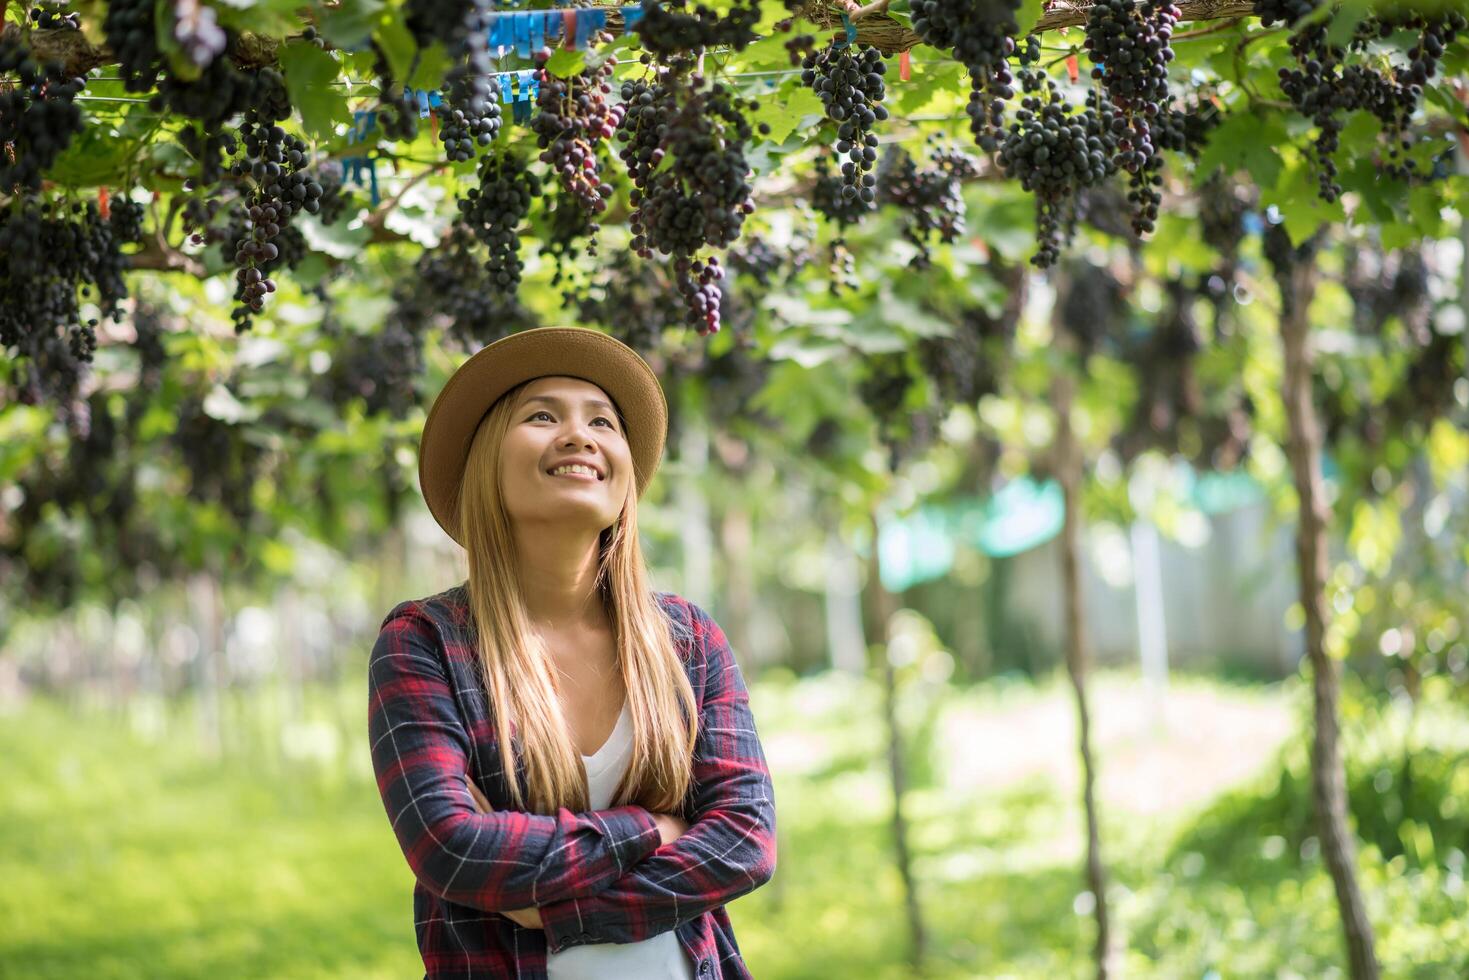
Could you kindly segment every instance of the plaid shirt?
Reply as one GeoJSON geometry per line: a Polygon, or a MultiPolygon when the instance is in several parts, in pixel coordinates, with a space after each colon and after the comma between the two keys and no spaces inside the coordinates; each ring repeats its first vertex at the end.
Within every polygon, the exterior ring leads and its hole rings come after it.
{"type": "MultiPolygon", "coordinates": [[[[587,943],[632,943],[674,929],[700,980],[749,977],[724,906],[769,880],[776,864],[775,811],[771,780],[749,706],[744,678],[722,630],[704,610],[673,593],[654,593],[673,623],[674,640],[699,705],[700,725],[693,757],[693,783],[681,814],[691,825],[683,836],[664,847],[650,812],[635,805],[578,813],[563,807],[553,816],[513,810],[469,624],[466,583],[428,598],[400,603],[385,618],[369,659],[369,733],[376,780],[394,833],[417,880],[414,892],[415,932],[428,978],[547,978],[547,952],[587,943]],[[525,928],[499,913],[538,905],[544,928],[525,928]],[[470,774],[495,810],[480,814],[464,780],[470,774]]],[[[518,764],[515,777],[524,792],[525,772],[518,764]]]]}

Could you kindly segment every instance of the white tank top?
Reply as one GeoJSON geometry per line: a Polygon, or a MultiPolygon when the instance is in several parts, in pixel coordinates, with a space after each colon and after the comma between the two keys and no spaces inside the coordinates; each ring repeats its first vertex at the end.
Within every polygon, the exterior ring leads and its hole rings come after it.
{"type": "MultiPolygon", "coordinates": [[[[549,980],[694,980],[692,965],[673,929],[639,942],[587,944],[569,947],[559,952],[548,952],[547,969],[549,980]]],[[[625,698],[620,715],[606,743],[591,756],[581,756],[587,773],[591,810],[610,808],[613,794],[629,764],[632,750],[632,726],[629,706],[625,698]]]]}

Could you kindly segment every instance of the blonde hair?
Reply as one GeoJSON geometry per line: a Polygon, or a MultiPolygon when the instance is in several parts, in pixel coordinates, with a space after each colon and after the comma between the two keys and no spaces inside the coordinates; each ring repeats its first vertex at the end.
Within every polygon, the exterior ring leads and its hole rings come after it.
{"type": "MultiPolygon", "coordinates": [[[[532,627],[524,603],[511,520],[505,509],[499,466],[501,448],[512,421],[512,410],[528,380],[505,393],[488,411],[472,439],[456,506],[468,563],[468,595],[479,661],[511,798],[518,809],[553,815],[560,806],[579,812],[590,809],[585,770],[558,697],[556,674],[547,650],[532,627]],[[512,734],[517,734],[523,754],[523,773],[517,762],[512,734]]],[[[613,625],[617,667],[624,681],[633,730],[633,750],[627,771],[613,795],[612,806],[636,803],[653,812],[680,812],[692,781],[692,756],[697,734],[697,704],[669,628],[683,628],[664,611],[651,587],[638,537],[636,480],[632,480],[619,519],[600,535],[596,586],[613,625]]]]}

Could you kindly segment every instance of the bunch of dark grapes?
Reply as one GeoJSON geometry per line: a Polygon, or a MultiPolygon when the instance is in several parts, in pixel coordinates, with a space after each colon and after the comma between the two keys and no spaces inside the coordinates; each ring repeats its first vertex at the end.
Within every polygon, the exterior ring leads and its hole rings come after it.
{"type": "Polygon", "coordinates": [[[708,249],[728,246],[736,240],[746,216],[754,210],[745,151],[752,130],[741,109],[756,107],[754,101],[741,100],[723,83],[709,83],[698,72],[674,71],[655,79],[625,82],[621,93],[627,112],[618,130],[619,140],[627,144],[621,152],[634,186],[629,199],[634,209],[630,219],[633,249],[646,259],[658,253],[673,256],[675,283],[687,306],[687,320],[702,335],[718,331],[720,321],[718,280],[724,275],[716,256],[700,257],[708,249]],[[673,162],[660,168],[666,156],[673,162]]]}
{"type": "Polygon", "coordinates": [[[1296,65],[1279,69],[1280,87],[1296,109],[1319,128],[1313,146],[1321,198],[1330,204],[1342,194],[1335,158],[1348,112],[1369,111],[1381,122],[1386,151],[1378,165],[1390,176],[1405,180],[1420,176],[1416,162],[1407,155],[1416,142],[1409,132],[1413,116],[1447,46],[1469,27],[1469,20],[1459,11],[1429,14],[1408,10],[1386,11],[1360,20],[1344,44],[1334,43],[1332,20],[1302,20],[1317,5],[1300,0],[1256,0],[1255,9],[1265,23],[1282,22],[1292,28],[1289,46],[1296,65]],[[1368,45],[1399,30],[1417,31],[1420,38],[1409,52],[1407,64],[1393,64],[1383,69],[1368,45]]]}
{"type": "Polygon", "coordinates": [[[553,192],[544,196],[545,204],[542,211],[543,225],[538,234],[540,254],[553,262],[555,269],[551,281],[553,287],[570,281],[576,267],[574,261],[580,254],[595,258],[599,251],[597,238],[601,227],[564,186],[556,184],[553,192]]]}
{"type": "Polygon", "coordinates": [[[455,63],[446,76],[442,91],[446,106],[440,113],[439,137],[451,162],[462,162],[475,158],[478,147],[488,146],[498,134],[501,125],[500,90],[492,74],[493,63],[489,51],[488,31],[493,5],[489,0],[471,0],[459,17],[460,30],[445,39],[455,54],[455,63]]]}
{"type": "MultiPolygon", "coordinates": [[[[1100,80],[1116,113],[1112,131],[1116,138],[1116,165],[1129,174],[1129,199],[1133,212],[1132,226],[1138,236],[1153,231],[1161,204],[1162,166],[1159,142],[1154,131],[1161,116],[1172,126],[1177,122],[1166,115],[1171,108],[1168,87],[1168,65],[1174,57],[1170,38],[1182,11],[1169,0],[1146,0],[1135,6],[1132,0],[1100,0],[1088,9],[1085,46],[1094,65],[1091,76],[1100,80]]],[[[1182,142],[1183,136],[1169,130],[1169,142],[1182,142]]]]}
{"type": "Polygon", "coordinates": [[[373,40],[371,44],[375,56],[373,72],[377,80],[378,96],[376,119],[378,127],[389,140],[410,142],[417,137],[419,122],[419,109],[404,83],[396,78],[386,55],[377,41],[373,40]]]}
{"type": "Polygon", "coordinates": [[[244,437],[242,428],[213,417],[204,407],[203,397],[191,395],[182,400],[177,409],[177,423],[170,440],[182,459],[190,476],[188,495],[193,500],[203,503],[218,503],[243,525],[254,515],[253,488],[267,451],[244,437]]]}
{"type": "Polygon", "coordinates": [[[294,235],[284,235],[290,221],[299,212],[317,213],[324,190],[308,171],[308,148],[304,141],[285,132],[281,126],[257,118],[252,109],[239,129],[245,153],[232,165],[231,173],[250,182],[241,237],[236,240],[234,255],[237,271],[236,307],[232,312],[237,334],[249,329],[253,314],[263,310],[266,295],[275,291],[275,282],[268,275],[274,262],[291,262],[283,247],[290,245],[297,254],[305,247],[297,229],[294,235]]]}
{"type": "Polygon", "coordinates": [[[758,37],[755,30],[761,17],[760,4],[754,0],[738,0],[729,10],[717,11],[702,3],[695,4],[690,12],[688,0],[641,0],[642,15],[635,26],[640,46],[645,50],[663,59],[679,57],[701,49],[713,47],[730,47],[740,52],[758,37]]]}
{"type": "Polygon", "coordinates": [[[162,69],[162,63],[157,44],[154,0],[109,0],[102,28],[107,44],[118,64],[118,73],[127,91],[136,93],[153,91],[162,69]]]}
{"type": "Polygon", "coordinates": [[[1003,132],[1006,101],[1015,95],[1014,80],[1007,61],[1016,49],[1018,0],[914,0],[911,6],[913,31],[927,44],[949,51],[969,71],[971,90],[967,109],[971,131],[978,145],[988,153],[997,150],[1003,132]]]}
{"type": "MultiPolygon", "coordinates": [[[[406,0],[404,7],[406,25],[417,41],[420,48],[426,48],[435,41],[441,42],[449,52],[460,52],[469,36],[481,30],[488,23],[488,15],[496,8],[492,0],[406,0]]],[[[475,66],[476,70],[484,70],[482,66],[475,66]]]]}
{"type": "Polygon", "coordinates": [[[439,110],[440,124],[438,138],[443,143],[447,157],[452,163],[473,160],[478,154],[478,149],[489,146],[498,134],[502,124],[499,87],[495,78],[473,74],[462,66],[455,66],[447,75],[442,90],[443,108],[439,110]]]}
{"type": "Polygon", "coordinates": [[[908,356],[905,352],[874,354],[866,360],[867,374],[858,386],[859,396],[877,421],[879,440],[888,451],[888,465],[895,473],[905,460],[913,458],[927,448],[937,434],[938,410],[931,404],[915,410],[909,403],[909,393],[916,381],[908,356]]]}
{"type": "Polygon", "coordinates": [[[663,331],[686,316],[685,304],[669,278],[667,266],[641,260],[628,250],[617,250],[599,265],[596,279],[575,298],[575,307],[582,322],[607,328],[609,333],[647,358],[657,351],[663,331]]]}
{"type": "Polygon", "coordinates": [[[61,5],[44,4],[34,7],[30,10],[29,17],[36,29],[43,30],[80,30],[80,15],[73,11],[68,12],[61,9],[61,5]]]}
{"type": "Polygon", "coordinates": [[[786,266],[787,256],[771,246],[766,238],[757,235],[745,237],[737,247],[732,248],[728,256],[728,266],[737,275],[748,276],[759,284],[762,289],[770,289],[774,275],[786,266]]]}
{"type": "Polygon", "coordinates": [[[478,169],[478,186],[469,188],[458,202],[462,222],[487,249],[486,269],[489,274],[488,287],[502,294],[513,294],[518,290],[522,267],[520,258],[518,229],[530,210],[531,204],[541,193],[541,179],[527,168],[525,162],[514,153],[484,156],[478,169]]]}
{"type": "Polygon", "coordinates": [[[832,172],[830,158],[819,155],[815,161],[815,176],[811,193],[811,205],[815,211],[837,226],[837,235],[829,242],[827,259],[829,291],[834,295],[858,287],[854,257],[846,244],[846,230],[859,222],[868,214],[876,210],[877,203],[865,201],[859,196],[847,198],[842,192],[846,184],[843,176],[832,172]]]}
{"type": "Polygon", "coordinates": [[[612,139],[623,119],[624,107],[607,100],[612,90],[610,79],[617,60],[610,56],[599,65],[567,78],[557,77],[545,68],[546,57],[539,57],[539,85],[536,114],[531,121],[540,151],[539,159],[546,164],[572,198],[590,215],[602,214],[613,191],[612,185],[602,178],[600,164],[600,150],[604,142],[612,139]]]}
{"type": "Polygon", "coordinates": [[[1095,264],[1085,259],[1070,259],[1066,264],[1067,274],[1064,279],[1064,289],[1058,298],[1057,323],[1070,336],[1083,360],[1104,347],[1115,350],[1121,345],[1129,328],[1131,312],[1125,286],[1107,266],[1095,264]]]}
{"type": "Polygon", "coordinates": [[[511,333],[532,325],[532,316],[519,302],[516,296],[495,288],[490,281],[490,274],[478,253],[477,240],[463,225],[455,224],[437,247],[424,251],[416,263],[412,280],[394,291],[395,308],[393,319],[416,335],[422,335],[429,327],[442,326],[446,336],[467,351],[473,351],[511,333]]]}
{"type": "Polygon", "coordinates": [[[23,44],[8,38],[0,41],[0,190],[10,193],[18,189],[39,190],[42,175],[82,128],[81,113],[74,100],[85,84],[83,79],[67,77],[62,66],[53,60],[38,65],[23,44]]]}
{"type": "Polygon", "coordinates": [[[1091,77],[1101,80],[1113,102],[1128,120],[1137,115],[1151,117],[1157,114],[1168,95],[1168,65],[1174,58],[1170,37],[1182,12],[1169,0],[1144,0],[1136,5],[1130,0],[1099,0],[1088,8],[1084,45],[1094,65],[1091,77]]]}
{"type": "Polygon", "coordinates": [[[962,182],[975,178],[979,174],[978,160],[951,147],[936,144],[931,147],[928,165],[921,170],[906,152],[895,146],[886,154],[880,173],[879,190],[882,203],[895,205],[904,212],[903,236],[916,247],[917,253],[910,264],[915,268],[926,269],[931,263],[931,241],[935,234],[942,243],[950,244],[965,231],[965,208],[961,192],[962,182]]]}
{"type": "Polygon", "coordinates": [[[99,316],[121,319],[120,303],[128,294],[123,276],[131,261],[121,250],[136,229],[127,220],[118,225],[102,217],[95,202],[46,204],[29,196],[19,196],[0,211],[0,279],[0,348],[13,349],[12,377],[20,401],[34,405],[45,399],[64,407],[74,402],[78,387],[95,350],[97,318],[83,318],[81,300],[95,301],[99,316]]]}
{"type": "Polygon", "coordinates": [[[1059,257],[1061,247],[1074,232],[1076,198],[1081,189],[1101,183],[1113,172],[1115,147],[1114,131],[1121,119],[1104,97],[1094,90],[1089,93],[1084,110],[1078,114],[1042,70],[1027,67],[1020,72],[1025,95],[997,158],[1006,175],[1020,180],[1022,187],[1035,195],[1038,251],[1031,261],[1039,267],[1050,267],[1059,257]]]}
{"type": "Polygon", "coordinates": [[[878,138],[873,131],[876,122],[888,119],[888,111],[882,103],[885,96],[884,76],[887,67],[879,51],[872,46],[840,44],[835,38],[823,51],[808,55],[803,62],[802,82],[816,93],[823,103],[827,117],[838,124],[836,152],[847,158],[842,165],[843,186],[840,193],[847,199],[859,198],[868,205],[875,200],[875,177],[871,172],[877,157],[878,138]]]}

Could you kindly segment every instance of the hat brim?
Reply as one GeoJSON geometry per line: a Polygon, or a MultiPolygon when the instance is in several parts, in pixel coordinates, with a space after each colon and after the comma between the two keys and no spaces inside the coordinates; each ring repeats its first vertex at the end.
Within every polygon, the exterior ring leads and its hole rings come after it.
{"type": "Polygon", "coordinates": [[[596,384],[611,397],[624,424],[634,465],[637,494],[641,497],[660,464],[667,431],[667,402],[657,376],[641,356],[617,339],[592,329],[575,327],[541,327],[514,333],[481,349],[464,362],[447,381],[429,410],[419,445],[419,480],[424,499],[437,522],[453,540],[463,545],[458,524],[457,500],[471,442],[485,414],[503,394],[522,382],[545,376],[572,376],[596,384]]]}

